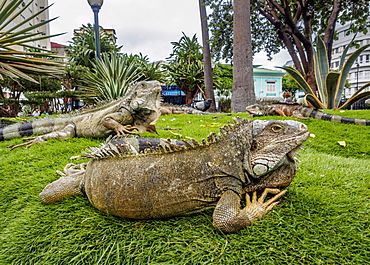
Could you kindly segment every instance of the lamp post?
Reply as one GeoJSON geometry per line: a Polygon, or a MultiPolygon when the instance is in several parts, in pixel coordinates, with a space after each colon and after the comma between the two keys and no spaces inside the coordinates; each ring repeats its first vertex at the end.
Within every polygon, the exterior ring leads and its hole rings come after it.
{"type": "Polygon", "coordinates": [[[88,0],[88,2],[92,9],[94,14],[94,31],[95,35],[96,53],[96,57],[99,59],[101,59],[100,52],[100,38],[99,29],[98,14],[102,5],[103,5],[103,0],[88,0]]]}
{"type": "Polygon", "coordinates": [[[357,79],[357,83],[356,92],[359,88],[359,65],[358,61],[356,61],[357,71],[357,75],[356,73],[357,79]]]}

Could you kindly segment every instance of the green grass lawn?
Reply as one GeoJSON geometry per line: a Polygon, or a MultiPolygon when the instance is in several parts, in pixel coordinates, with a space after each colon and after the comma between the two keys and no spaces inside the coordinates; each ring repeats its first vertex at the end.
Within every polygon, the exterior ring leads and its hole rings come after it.
{"type": "MultiPolygon", "coordinates": [[[[370,231],[369,227],[370,205],[370,126],[349,125],[319,120],[303,120],[316,137],[308,139],[305,150],[300,152],[300,170],[279,205],[261,220],[235,234],[223,234],[212,227],[212,210],[189,216],[160,220],[138,221],[109,216],[93,208],[85,197],[72,197],[54,204],[43,204],[37,196],[46,185],[59,177],[55,170],[62,170],[67,163],[71,163],[70,156],[80,155],[82,149],[92,146],[98,146],[103,140],[77,138],[63,141],[53,140],[27,149],[19,148],[10,152],[6,145],[22,143],[20,139],[0,142],[1,159],[0,164],[0,264],[257,264],[370,264],[370,231]],[[341,146],[337,141],[345,141],[346,146],[341,146]]],[[[212,131],[217,132],[220,125],[228,122],[232,117],[225,116],[167,115],[161,117],[156,126],[161,127],[182,128],[182,130],[158,130],[160,135],[145,133],[144,137],[181,138],[188,136],[199,140],[212,131]]],[[[370,111],[330,112],[349,117],[370,119],[370,111]]],[[[280,117],[263,117],[264,119],[287,119],[280,117]]],[[[247,114],[239,114],[240,117],[247,118],[247,114]]]]}

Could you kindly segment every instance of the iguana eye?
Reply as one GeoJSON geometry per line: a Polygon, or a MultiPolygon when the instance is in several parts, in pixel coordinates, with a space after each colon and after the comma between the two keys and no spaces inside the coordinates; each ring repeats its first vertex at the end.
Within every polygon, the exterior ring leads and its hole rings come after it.
{"type": "Polygon", "coordinates": [[[274,132],[279,132],[282,128],[283,127],[279,125],[275,125],[271,127],[271,130],[274,132]]]}

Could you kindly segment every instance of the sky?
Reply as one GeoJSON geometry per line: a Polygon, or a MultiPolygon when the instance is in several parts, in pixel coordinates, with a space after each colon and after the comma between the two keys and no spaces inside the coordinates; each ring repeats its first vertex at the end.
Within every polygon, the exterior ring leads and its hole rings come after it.
{"type": "MultiPolygon", "coordinates": [[[[196,33],[200,45],[202,42],[199,9],[199,1],[193,0],[105,0],[99,14],[99,25],[104,28],[115,29],[118,45],[123,47],[120,52],[132,54],[140,54],[147,55],[150,61],[155,61],[164,60],[169,56],[172,51],[172,47],[171,42],[177,42],[182,36],[182,32],[191,37],[196,33]]],[[[91,8],[86,0],[49,0],[49,5],[52,4],[49,10],[49,14],[50,18],[58,17],[56,20],[50,23],[50,28],[51,34],[66,33],[64,35],[52,38],[51,41],[61,44],[69,45],[73,35],[73,30],[89,23],[94,24],[94,17],[91,8]]],[[[282,66],[289,58],[286,51],[274,56],[273,61],[268,61],[266,55],[262,53],[255,55],[253,62],[254,65],[260,65],[264,68],[274,69],[275,66],[282,66]]]]}

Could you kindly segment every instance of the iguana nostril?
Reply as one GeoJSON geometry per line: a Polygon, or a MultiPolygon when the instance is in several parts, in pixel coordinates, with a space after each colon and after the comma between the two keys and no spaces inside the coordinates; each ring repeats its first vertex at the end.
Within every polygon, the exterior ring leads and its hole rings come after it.
{"type": "Polygon", "coordinates": [[[257,164],[257,165],[253,167],[253,171],[257,177],[258,177],[266,173],[267,173],[268,169],[268,167],[264,165],[260,164],[257,164]]]}

